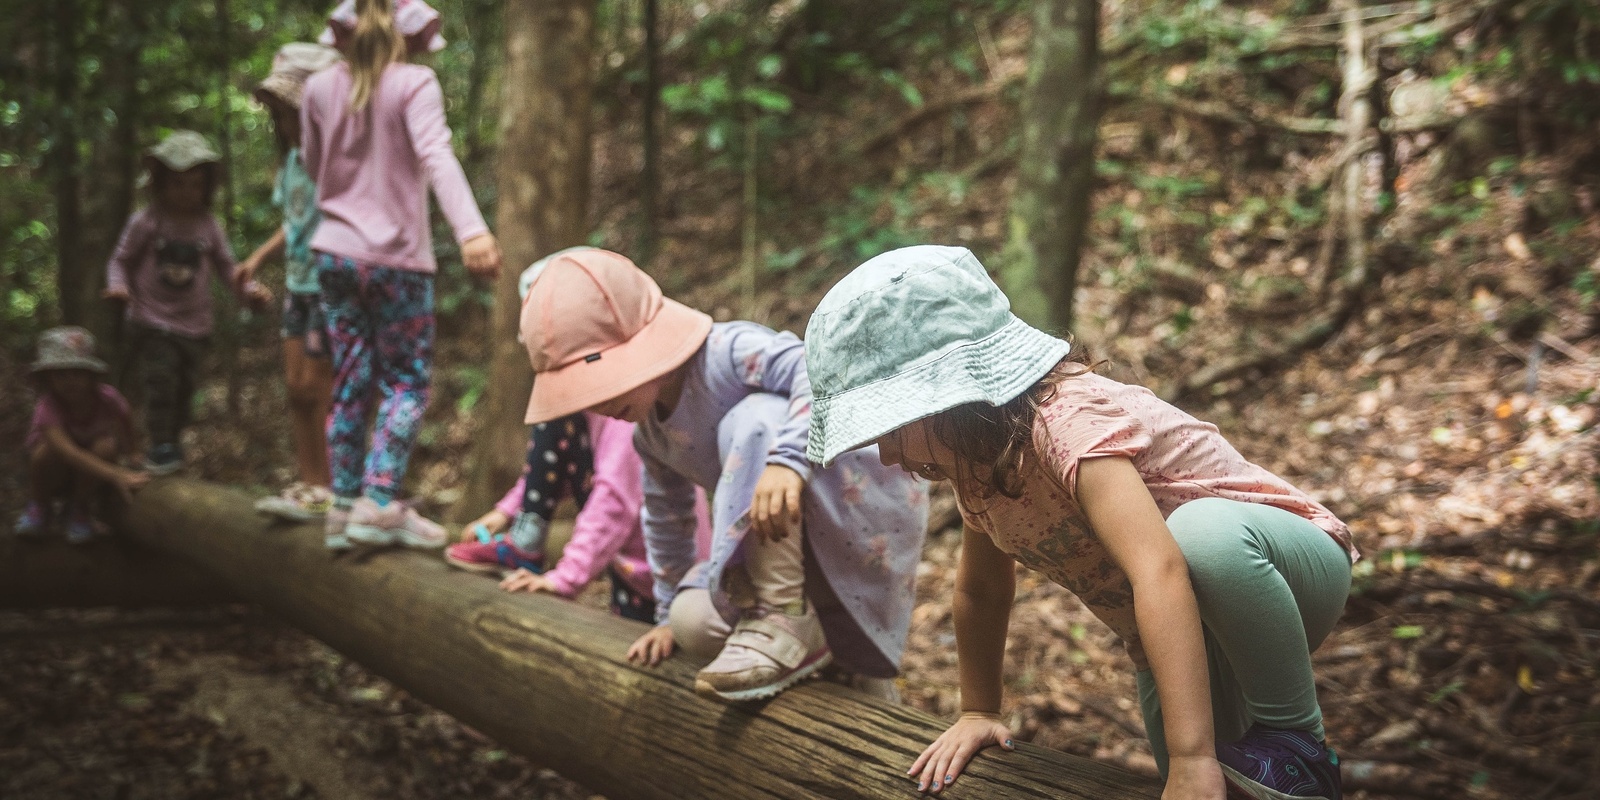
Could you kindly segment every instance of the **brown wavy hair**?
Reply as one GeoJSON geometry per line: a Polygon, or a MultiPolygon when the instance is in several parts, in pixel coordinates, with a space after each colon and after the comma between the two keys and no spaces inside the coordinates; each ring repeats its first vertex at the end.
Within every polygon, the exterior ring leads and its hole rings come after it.
{"type": "Polygon", "coordinates": [[[389,64],[406,61],[407,49],[406,43],[395,26],[393,0],[356,0],[357,22],[345,53],[352,78],[350,105],[351,111],[360,111],[368,106],[384,70],[389,64]]]}
{"type": "Polygon", "coordinates": [[[1070,352],[1030,388],[998,407],[984,402],[973,402],[954,407],[929,418],[928,427],[932,435],[953,451],[957,458],[959,476],[950,476],[954,481],[974,481],[984,493],[995,492],[1012,499],[1020,497],[1023,489],[1022,466],[1035,445],[1034,425],[1039,408],[1051,399],[1062,382],[1090,373],[1105,362],[1092,360],[1086,348],[1075,343],[1070,352]]]}

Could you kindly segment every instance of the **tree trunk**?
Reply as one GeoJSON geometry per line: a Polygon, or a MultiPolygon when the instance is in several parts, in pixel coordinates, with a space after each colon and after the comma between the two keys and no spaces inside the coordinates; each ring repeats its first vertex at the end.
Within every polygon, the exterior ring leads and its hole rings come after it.
{"type": "MultiPolygon", "coordinates": [[[[764,703],[728,705],[699,698],[692,689],[695,666],[679,654],[655,670],[629,665],[623,653],[646,626],[548,596],[499,593],[493,581],[451,569],[437,557],[390,551],[364,560],[329,558],[316,525],[271,530],[243,493],[184,479],[156,481],[139,494],[127,527],[136,540],[190,559],[253,601],[510,749],[556,769],[588,788],[614,798],[766,798],[847,800],[914,797],[913,785],[903,773],[918,753],[942,731],[946,724],[910,707],[889,705],[831,683],[809,682],[764,703]]],[[[953,798],[1085,798],[1121,800],[1156,797],[1154,782],[1093,762],[1022,743],[1014,754],[988,750],[946,795],[953,798]]]]}
{"type": "Polygon", "coordinates": [[[640,206],[641,220],[639,254],[640,265],[648,266],[654,258],[658,242],[657,198],[659,191],[659,163],[660,143],[657,131],[658,101],[660,92],[658,22],[658,0],[644,0],[642,25],[644,29],[644,63],[645,75],[642,108],[642,139],[643,163],[640,181],[640,206]]]}
{"type": "Polygon", "coordinates": [[[82,239],[83,220],[80,187],[80,142],[79,121],[80,89],[78,31],[81,23],[77,0],[59,0],[54,4],[55,86],[56,117],[49,153],[56,205],[57,288],[62,322],[95,328],[96,301],[101,284],[83,256],[82,239]]]}
{"type": "Polygon", "coordinates": [[[1009,239],[1001,267],[1001,282],[1011,299],[1016,313],[1033,324],[1060,332],[1070,331],[1080,257],[1089,222],[1096,136],[1099,113],[1098,0],[1039,0],[1034,17],[1033,44],[1021,115],[1023,129],[1017,183],[1009,216],[1009,239]]]}
{"type": "Polygon", "coordinates": [[[238,599],[223,583],[186,561],[121,540],[99,542],[86,546],[70,545],[61,540],[33,542],[8,537],[0,538],[0,609],[84,608],[107,606],[129,608],[202,606],[233,602],[238,599]]]}
{"type": "Polygon", "coordinates": [[[473,467],[456,515],[473,517],[489,507],[518,477],[527,436],[523,420],[533,378],[524,348],[516,339],[521,307],[517,287],[520,271],[540,257],[586,241],[591,147],[590,113],[595,0],[513,0],[505,5],[505,46],[499,146],[497,228],[506,266],[495,288],[494,308],[490,316],[491,364],[483,411],[473,451],[473,467]]]}

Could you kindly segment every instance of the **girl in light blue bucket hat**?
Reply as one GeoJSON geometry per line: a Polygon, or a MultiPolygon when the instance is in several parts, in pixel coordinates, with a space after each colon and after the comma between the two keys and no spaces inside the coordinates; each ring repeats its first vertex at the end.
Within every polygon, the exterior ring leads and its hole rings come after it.
{"type": "Polygon", "coordinates": [[[1163,798],[1340,798],[1339,760],[1325,744],[1309,654],[1334,627],[1346,599],[1355,552],[1347,526],[1306,494],[1240,455],[1216,430],[1139,388],[1098,376],[1081,349],[1022,323],[971,251],[959,247],[915,246],[889,252],[865,262],[829,291],[812,317],[805,340],[814,402],[808,456],[825,465],[854,448],[876,444],[884,463],[954,485],[965,529],[954,607],[962,702],[962,716],[910,766],[920,790],[938,792],[955,780],[972,756],[989,745],[1013,746],[1000,712],[1005,631],[1014,594],[1013,560],[1039,571],[1073,592],[1123,640],[1137,671],[1140,704],[1158,765],[1167,781],[1163,798]]]}

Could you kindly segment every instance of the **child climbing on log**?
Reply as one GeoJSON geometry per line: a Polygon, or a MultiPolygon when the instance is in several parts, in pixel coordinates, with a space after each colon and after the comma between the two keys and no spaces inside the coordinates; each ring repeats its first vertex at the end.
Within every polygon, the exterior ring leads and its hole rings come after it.
{"type": "MultiPolygon", "coordinates": [[[[623,617],[651,623],[655,622],[655,601],[640,520],[643,501],[640,459],[633,445],[634,424],[582,412],[532,426],[523,475],[494,508],[463,528],[470,541],[448,547],[445,561],[462,569],[497,574],[506,573],[500,586],[507,591],[546,592],[572,599],[604,571],[611,580],[611,611],[623,617]],[[572,535],[554,569],[545,572],[545,539],[556,508],[563,496],[571,496],[579,508],[572,535]]],[[[711,534],[703,494],[697,498],[697,551],[702,559],[707,553],[711,534]]],[[[519,283],[524,292],[553,256],[549,256],[524,271],[519,283]]],[[[557,255],[591,248],[570,248],[557,255]]]]}
{"type": "Polygon", "coordinates": [[[625,257],[600,249],[557,255],[533,283],[522,311],[521,330],[536,376],[526,421],[535,424],[584,410],[637,424],[634,442],[644,465],[644,534],[655,581],[658,625],[628,649],[630,660],[655,667],[679,646],[698,658],[715,658],[696,675],[696,692],[728,700],[769,698],[835,660],[868,691],[888,698],[904,647],[927,514],[926,486],[907,474],[884,468],[870,449],[846,458],[833,468],[814,470],[804,456],[811,404],[802,344],[796,337],[747,322],[714,324],[708,316],[662,296],[656,284],[625,257]],[[709,560],[696,568],[694,494],[697,485],[712,494],[712,542],[709,560]]]}
{"type": "MultiPolygon", "coordinates": [[[[130,350],[143,378],[146,426],[151,443],[143,467],[155,476],[172,473],[183,465],[181,433],[190,421],[200,366],[214,322],[210,276],[214,272],[225,285],[231,285],[235,258],[219,222],[211,211],[219,179],[220,158],[203,136],[193,131],[176,130],[146,153],[152,202],[129,217],[107,266],[107,285],[102,296],[124,304],[130,350]]],[[[271,292],[251,280],[234,286],[240,299],[258,307],[271,301],[271,292]]]]}
{"type": "Polygon", "coordinates": [[[282,349],[290,417],[289,424],[299,478],[276,496],[264,498],[255,505],[258,511],[300,523],[324,516],[332,503],[325,429],[333,382],[325,319],[321,310],[316,271],[311,257],[310,242],[319,220],[316,204],[316,188],[301,159],[299,114],[304,84],[309,76],[338,62],[339,52],[325,45],[295,42],[284,45],[275,55],[270,74],[256,87],[255,96],[269,112],[280,158],[272,199],[283,212],[282,226],[235,269],[235,283],[250,282],[266,260],[283,255],[286,289],[282,315],[282,349]]]}
{"type": "Polygon", "coordinates": [[[460,164],[453,153],[438,79],[429,67],[407,63],[408,55],[441,49],[439,13],[419,0],[348,0],[333,11],[324,38],[339,47],[346,60],[307,79],[301,106],[302,155],[307,172],[318,188],[318,210],[323,218],[310,242],[334,361],[334,395],[327,428],[334,503],[325,520],[325,544],[335,552],[360,544],[438,548],[448,541],[443,528],[397,500],[428,400],[435,324],[433,315],[435,262],[428,218],[427,190],[430,185],[457,238],[467,270],[477,277],[490,280],[500,268],[500,252],[480,213],[460,164]],[[368,416],[376,416],[368,443],[368,416]]]}
{"type": "Polygon", "coordinates": [[[862,264],[828,292],[809,322],[808,359],[815,395],[809,455],[824,465],[863,445],[876,444],[884,462],[954,486],[966,527],[954,602],[962,717],[920,755],[909,769],[920,790],[938,792],[950,785],[978,751],[994,744],[1011,749],[1013,736],[1001,719],[1002,667],[1016,560],[1070,589],[1123,640],[1137,671],[1138,698],[1168,798],[1340,798],[1339,760],[1325,742],[1309,656],[1338,620],[1347,595],[1355,552],[1347,526],[1306,494],[1241,456],[1216,430],[1139,388],[1098,376],[1081,348],[1023,324],[975,257],[962,247],[917,246],[885,253],[862,264]]]}
{"type": "Polygon", "coordinates": [[[13,531],[20,536],[42,535],[55,523],[57,502],[64,501],[65,537],[72,544],[88,543],[96,534],[95,503],[109,499],[104,490],[113,489],[124,503],[149,480],[149,475],[123,466],[137,451],[129,404],[115,388],[103,380],[108,366],[95,355],[95,341],[89,331],[73,325],[48,329],[40,336],[37,359],[29,371],[39,395],[23,445],[28,454],[29,500],[13,531]]]}

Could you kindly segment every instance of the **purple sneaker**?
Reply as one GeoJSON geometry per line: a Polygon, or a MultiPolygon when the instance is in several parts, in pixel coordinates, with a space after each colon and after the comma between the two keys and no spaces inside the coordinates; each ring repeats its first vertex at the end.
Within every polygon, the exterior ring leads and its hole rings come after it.
{"type": "Polygon", "coordinates": [[[45,507],[34,501],[30,501],[16,521],[13,530],[18,537],[38,537],[44,535],[49,528],[50,516],[47,512],[45,507]]]}
{"type": "Polygon", "coordinates": [[[1255,724],[1237,742],[1217,745],[1217,756],[1228,784],[1228,797],[1232,800],[1342,800],[1341,777],[1338,758],[1334,751],[1307,731],[1275,729],[1255,724]]]}

